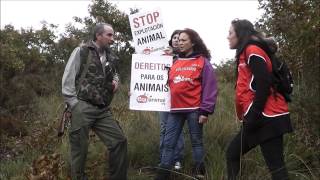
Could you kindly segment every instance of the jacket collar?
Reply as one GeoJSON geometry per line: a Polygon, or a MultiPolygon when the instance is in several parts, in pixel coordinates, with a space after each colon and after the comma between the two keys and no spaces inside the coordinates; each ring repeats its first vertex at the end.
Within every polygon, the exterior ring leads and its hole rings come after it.
{"type": "Polygon", "coordinates": [[[179,58],[196,58],[202,55],[203,54],[201,54],[197,52],[193,52],[193,53],[187,56],[183,53],[179,53],[179,58]]]}
{"type": "MultiPolygon", "coordinates": [[[[90,41],[86,44],[88,48],[92,50],[97,50],[95,51],[99,52],[99,48],[95,42],[91,40],[92,41],[90,41]]],[[[107,54],[110,52],[110,47],[107,47],[105,48],[104,49],[107,54]]]]}
{"type": "Polygon", "coordinates": [[[245,47],[243,50],[248,46],[251,45],[255,45],[262,49],[263,50],[269,55],[273,53],[272,52],[266,42],[259,40],[252,39],[248,41],[244,47],[245,47]]]}

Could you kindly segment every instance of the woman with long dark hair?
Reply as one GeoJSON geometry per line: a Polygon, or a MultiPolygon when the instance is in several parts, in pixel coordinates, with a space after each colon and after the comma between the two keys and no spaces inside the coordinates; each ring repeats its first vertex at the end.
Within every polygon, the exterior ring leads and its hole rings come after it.
{"type": "Polygon", "coordinates": [[[183,29],[179,35],[179,56],[172,66],[169,73],[169,84],[171,95],[171,110],[168,117],[167,123],[165,128],[166,130],[164,141],[164,148],[158,173],[156,179],[159,180],[167,180],[172,166],[174,154],[174,148],[182,131],[185,122],[187,122],[192,146],[193,158],[194,162],[193,169],[193,174],[197,177],[204,177],[206,172],[204,162],[203,133],[203,124],[208,121],[208,115],[213,113],[215,106],[217,95],[217,84],[213,68],[210,62],[210,54],[208,50],[197,32],[191,29],[183,29]]]}
{"type": "Polygon", "coordinates": [[[266,163],[271,173],[273,180],[281,180],[288,179],[288,173],[285,165],[283,151],[283,135],[292,131],[292,128],[289,115],[288,105],[284,97],[273,88],[271,75],[272,71],[272,66],[270,56],[273,52],[268,45],[262,33],[255,30],[253,25],[249,20],[232,20],[228,37],[230,49],[236,49],[236,72],[237,76],[236,87],[236,110],[238,118],[243,123],[243,127],[233,139],[229,145],[226,153],[228,177],[229,180],[235,180],[240,170],[240,160],[242,156],[255,147],[259,145],[266,163]]]}

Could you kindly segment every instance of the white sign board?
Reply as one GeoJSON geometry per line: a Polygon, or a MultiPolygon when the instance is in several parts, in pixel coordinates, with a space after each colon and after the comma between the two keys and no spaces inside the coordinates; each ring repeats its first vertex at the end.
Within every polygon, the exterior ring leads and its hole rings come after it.
{"type": "Polygon", "coordinates": [[[163,23],[162,17],[163,15],[159,9],[156,9],[152,11],[138,13],[129,15],[129,19],[132,33],[135,50],[136,54],[163,54],[163,50],[168,47],[168,43],[163,23]]]}
{"type": "Polygon", "coordinates": [[[168,77],[168,72],[167,67],[171,67],[172,61],[172,56],[147,55],[137,54],[133,54],[132,57],[131,78],[130,89],[130,104],[129,108],[132,110],[162,111],[170,111],[170,92],[169,87],[167,83],[168,77]]]}

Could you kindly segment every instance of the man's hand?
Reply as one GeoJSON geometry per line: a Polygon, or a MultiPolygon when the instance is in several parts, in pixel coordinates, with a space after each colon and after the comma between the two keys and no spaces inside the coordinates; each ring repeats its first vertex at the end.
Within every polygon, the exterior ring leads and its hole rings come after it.
{"type": "Polygon", "coordinates": [[[208,120],[208,117],[203,115],[200,115],[199,117],[199,121],[197,121],[201,124],[205,124],[208,120]]]}
{"type": "Polygon", "coordinates": [[[113,93],[114,93],[118,90],[119,84],[117,81],[113,80],[112,83],[113,89],[113,93]]]}

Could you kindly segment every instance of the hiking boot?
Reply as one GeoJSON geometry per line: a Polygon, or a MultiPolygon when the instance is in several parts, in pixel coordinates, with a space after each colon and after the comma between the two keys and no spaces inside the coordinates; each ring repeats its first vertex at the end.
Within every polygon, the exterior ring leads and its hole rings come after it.
{"type": "Polygon", "coordinates": [[[178,171],[182,169],[182,167],[181,162],[177,161],[174,166],[174,170],[178,171]]]}
{"type": "Polygon", "coordinates": [[[196,165],[192,168],[192,173],[195,178],[200,179],[204,179],[206,174],[206,171],[204,163],[200,163],[202,164],[196,165]]]}

